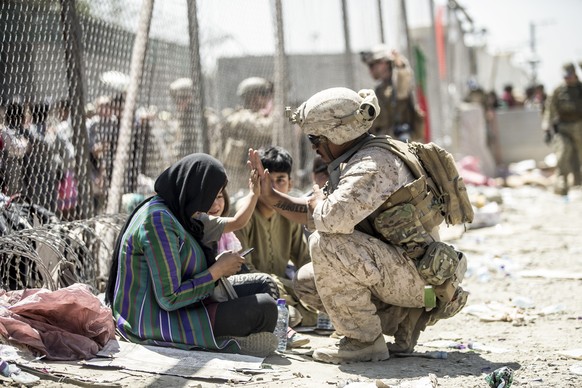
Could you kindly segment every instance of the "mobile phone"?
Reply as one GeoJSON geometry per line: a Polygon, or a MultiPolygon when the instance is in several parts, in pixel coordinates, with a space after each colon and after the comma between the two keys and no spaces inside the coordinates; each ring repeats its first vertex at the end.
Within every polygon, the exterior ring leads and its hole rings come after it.
{"type": "Polygon", "coordinates": [[[254,250],[254,247],[252,247],[250,248],[245,250],[241,252],[239,252],[240,255],[244,257],[245,256],[254,250]]]}

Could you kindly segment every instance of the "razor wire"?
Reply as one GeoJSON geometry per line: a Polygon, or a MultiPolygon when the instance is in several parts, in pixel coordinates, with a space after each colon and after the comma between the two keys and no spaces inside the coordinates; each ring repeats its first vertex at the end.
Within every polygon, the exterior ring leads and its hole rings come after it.
{"type": "Polygon", "coordinates": [[[119,214],[115,216],[100,216],[85,220],[47,224],[39,227],[21,230],[0,238],[0,288],[12,290],[30,288],[46,288],[52,290],[69,286],[75,283],[83,283],[88,285],[97,293],[104,291],[107,278],[107,271],[112,255],[113,246],[107,242],[107,237],[112,235],[114,240],[125,221],[126,215],[119,214]]]}

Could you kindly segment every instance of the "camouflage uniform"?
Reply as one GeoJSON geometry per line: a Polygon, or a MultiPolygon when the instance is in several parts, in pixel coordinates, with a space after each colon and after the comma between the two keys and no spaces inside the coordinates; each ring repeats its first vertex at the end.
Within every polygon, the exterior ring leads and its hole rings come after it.
{"type": "Polygon", "coordinates": [[[229,176],[229,191],[233,193],[235,199],[237,191],[247,188],[249,171],[246,166],[249,148],[257,149],[272,145],[272,139],[273,119],[270,115],[269,102],[272,98],[273,90],[273,83],[261,77],[250,77],[243,80],[237,87],[237,94],[243,101],[243,106],[235,110],[226,110],[222,113],[224,118],[221,125],[222,151],[220,158],[223,162],[229,176]]]}
{"type": "Polygon", "coordinates": [[[383,81],[374,89],[377,96],[381,111],[378,117],[371,126],[370,133],[377,135],[388,135],[392,137],[397,138],[394,130],[396,125],[406,123],[412,127],[412,141],[422,141],[424,132],[424,116],[413,97],[411,89],[411,70],[408,66],[404,68],[396,68],[396,79],[398,80],[394,87],[392,81],[383,81]],[[392,93],[396,93],[395,98],[392,93]]]}
{"type": "MultiPolygon", "coordinates": [[[[294,280],[304,284],[295,289],[302,299],[315,307],[322,307],[329,315],[337,331],[346,337],[336,347],[314,350],[313,358],[319,361],[332,363],[381,360],[389,357],[381,334],[393,335],[396,343],[390,346],[391,350],[402,352],[412,352],[420,332],[428,325],[455,314],[466,303],[466,294],[459,286],[450,302],[435,303],[432,288],[426,288],[427,282],[421,277],[415,261],[399,246],[376,238],[376,233],[365,233],[367,222],[380,214],[394,193],[415,180],[411,171],[396,154],[370,142],[374,137],[366,134],[379,109],[376,97],[370,89],[356,93],[345,88],[331,88],[316,94],[300,106],[291,117],[311,139],[314,146],[320,153],[321,137],[334,145],[347,145],[328,165],[329,179],[324,191],[324,197],[315,201],[315,207],[309,206],[307,229],[316,231],[308,238],[313,266],[313,275],[309,274],[309,266],[302,267],[294,280]],[[313,276],[321,303],[317,303],[314,295],[308,297],[302,293],[309,290],[310,275],[313,276]]],[[[438,227],[424,233],[431,242],[439,241],[438,227]]],[[[330,152],[324,149],[325,155],[333,157],[330,152]]]]}
{"type": "Polygon", "coordinates": [[[424,281],[420,276],[413,261],[404,255],[402,250],[354,229],[358,223],[379,208],[391,194],[403,185],[414,180],[409,170],[395,155],[377,147],[370,147],[357,152],[343,168],[336,188],[314,211],[311,226],[318,230],[309,238],[310,250],[314,268],[316,285],[324,306],[338,331],[347,336],[365,342],[373,341],[382,331],[382,324],[372,301],[373,297],[386,304],[407,307],[424,307],[424,281]]]}
{"type": "Polygon", "coordinates": [[[388,135],[399,140],[401,135],[397,129],[403,125],[409,125],[411,141],[424,141],[424,114],[415,100],[413,82],[413,72],[408,62],[404,57],[400,57],[402,65],[396,66],[394,59],[385,45],[379,45],[370,52],[363,52],[362,59],[368,66],[378,61],[387,61],[393,70],[390,78],[381,80],[374,90],[381,108],[379,114],[372,124],[369,133],[376,135],[388,135]]]}
{"type": "Polygon", "coordinates": [[[224,113],[224,119],[220,129],[224,140],[222,152],[219,159],[222,160],[227,171],[229,179],[228,187],[230,192],[235,194],[240,190],[248,187],[248,183],[249,171],[246,165],[249,148],[257,149],[270,146],[272,142],[272,131],[273,121],[272,117],[264,116],[259,112],[255,112],[249,109],[240,108],[231,112],[224,113]]]}
{"type": "MultiPolygon", "coordinates": [[[[548,101],[543,120],[542,128],[547,131],[552,130],[550,126],[554,126],[556,132],[553,139],[553,146],[558,159],[557,163],[558,167],[558,179],[556,183],[555,193],[565,195],[568,193],[568,174],[573,172],[575,185],[580,185],[582,182],[580,171],[580,161],[582,157],[582,83],[576,79],[575,83],[569,84],[565,83],[557,87],[548,101]]],[[[566,73],[570,72],[576,74],[572,64],[567,64],[563,66],[566,73]]]]}

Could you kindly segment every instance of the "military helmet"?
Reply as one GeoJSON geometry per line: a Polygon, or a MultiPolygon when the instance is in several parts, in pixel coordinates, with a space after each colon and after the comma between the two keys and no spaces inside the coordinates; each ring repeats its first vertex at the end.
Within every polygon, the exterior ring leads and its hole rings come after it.
{"type": "Polygon", "coordinates": [[[188,78],[178,78],[170,84],[169,91],[170,89],[170,95],[175,98],[178,97],[182,97],[187,96],[191,94],[193,90],[193,84],[192,79],[188,78]]]}
{"type": "Polygon", "coordinates": [[[340,145],[355,139],[368,131],[380,111],[376,95],[373,90],[365,89],[358,92],[342,87],[335,87],[318,92],[301,105],[291,116],[290,120],[300,126],[306,135],[323,136],[336,145],[340,145]]]}
{"type": "Polygon", "coordinates": [[[273,83],[264,78],[258,77],[251,77],[245,79],[238,85],[237,90],[237,96],[242,97],[251,94],[269,94],[273,92],[273,83]]]}
{"type": "Polygon", "coordinates": [[[568,62],[564,64],[563,64],[562,68],[563,72],[563,77],[571,76],[576,74],[576,72],[574,64],[572,62],[568,62]]]}
{"type": "Polygon", "coordinates": [[[369,65],[375,62],[383,60],[386,61],[393,61],[394,59],[393,54],[392,56],[390,49],[385,44],[380,44],[373,47],[371,51],[364,51],[360,53],[361,58],[363,62],[369,65]]]}

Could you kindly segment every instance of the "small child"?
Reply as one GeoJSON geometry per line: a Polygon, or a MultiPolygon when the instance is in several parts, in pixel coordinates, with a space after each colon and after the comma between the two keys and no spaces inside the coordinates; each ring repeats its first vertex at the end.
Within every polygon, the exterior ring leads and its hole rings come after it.
{"type": "MultiPolygon", "coordinates": [[[[259,197],[260,191],[260,182],[258,172],[254,170],[250,173],[249,184],[249,193],[243,197],[238,202],[238,208],[234,216],[229,216],[230,210],[230,200],[226,188],[222,189],[217,196],[208,212],[201,214],[198,218],[204,225],[204,232],[203,243],[214,250],[216,255],[226,251],[238,252],[242,249],[242,245],[233,232],[242,228],[248,223],[253,213],[259,197]]],[[[239,273],[245,273],[249,272],[245,265],[239,273]]],[[[273,297],[278,298],[278,291],[273,297]]]]}
{"type": "Polygon", "coordinates": [[[233,232],[245,225],[249,220],[255,205],[258,196],[254,196],[252,192],[241,200],[244,205],[241,204],[239,210],[233,217],[229,217],[230,211],[230,198],[225,188],[218,195],[208,213],[209,219],[215,221],[204,222],[205,226],[205,239],[208,245],[215,249],[217,254],[229,250],[236,252],[240,251],[242,248],[240,241],[233,232]],[[219,232],[221,233],[217,242],[216,239],[219,232]]]}

